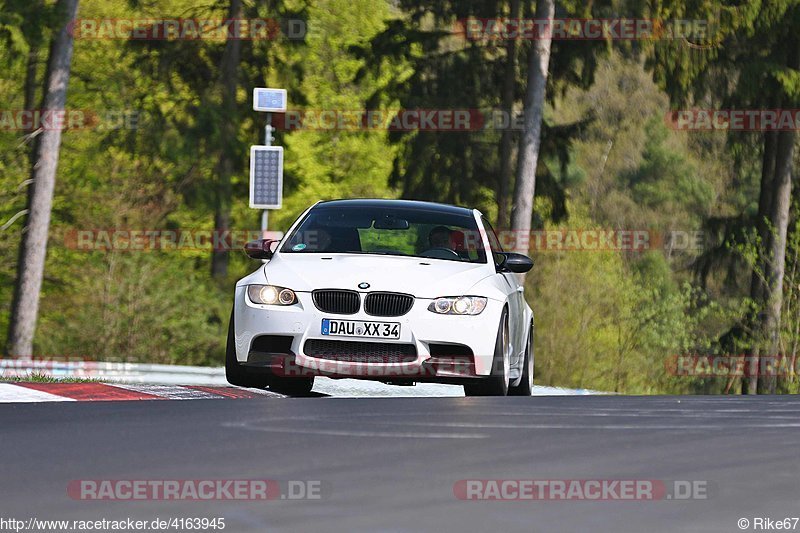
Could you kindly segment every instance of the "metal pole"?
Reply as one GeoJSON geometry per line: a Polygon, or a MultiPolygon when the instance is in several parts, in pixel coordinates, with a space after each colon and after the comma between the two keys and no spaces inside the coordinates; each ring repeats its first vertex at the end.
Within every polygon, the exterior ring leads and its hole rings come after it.
{"type": "MultiPolygon", "coordinates": [[[[266,114],[265,137],[265,146],[271,146],[273,139],[272,134],[273,128],[271,125],[271,120],[272,116],[271,112],[266,114]]],[[[261,223],[262,238],[264,238],[268,227],[268,210],[263,210],[262,214],[261,223]]]]}
{"type": "Polygon", "coordinates": [[[273,139],[272,134],[273,128],[271,125],[271,113],[266,113],[266,117],[267,121],[265,128],[265,145],[270,146],[273,139]]]}

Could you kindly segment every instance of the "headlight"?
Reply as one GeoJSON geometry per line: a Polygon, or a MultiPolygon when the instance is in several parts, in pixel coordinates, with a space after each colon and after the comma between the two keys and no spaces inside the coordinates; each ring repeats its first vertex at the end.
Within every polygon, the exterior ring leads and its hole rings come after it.
{"type": "Polygon", "coordinates": [[[279,305],[291,305],[297,302],[296,294],[290,289],[282,287],[270,285],[249,285],[247,291],[251,301],[258,304],[279,305]]]}
{"type": "Polygon", "coordinates": [[[457,297],[443,297],[435,299],[429,306],[428,310],[438,314],[461,315],[478,315],[485,309],[487,302],[487,298],[474,296],[461,296],[457,297]]]}

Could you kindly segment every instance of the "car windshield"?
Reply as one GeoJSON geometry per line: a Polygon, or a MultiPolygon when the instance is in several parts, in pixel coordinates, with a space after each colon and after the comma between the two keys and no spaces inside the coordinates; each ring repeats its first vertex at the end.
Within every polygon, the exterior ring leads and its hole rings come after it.
{"type": "Polygon", "coordinates": [[[460,214],[430,209],[364,206],[332,207],[321,206],[312,209],[285,242],[280,251],[284,253],[347,253],[408,256],[476,263],[486,263],[486,254],[476,221],[471,214],[460,214]]]}

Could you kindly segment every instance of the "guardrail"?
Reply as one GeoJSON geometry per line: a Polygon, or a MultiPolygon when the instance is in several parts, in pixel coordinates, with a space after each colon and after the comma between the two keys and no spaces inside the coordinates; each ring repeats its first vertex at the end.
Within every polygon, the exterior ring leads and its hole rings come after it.
{"type": "Polygon", "coordinates": [[[12,359],[0,359],[0,378],[26,377],[35,374],[47,375],[56,378],[92,379],[111,382],[175,385],[227,385],[224,367],[208,367],[154,364],[82,361],[55,361],[12,359]]]}
{"type": "MultiPolygon", "coordinates": [[[[0,359],[0,378],[23,378],[32,374],[41,374],[59,378],[93,379],[99,381],[138,384],[169,385],[227,385],[224,367],[208,367],[154,364],[79,361],[56,361],[9,359],[0,359]]],[[[348,397],[393,396],[430,396],[434,397],[463,395],[461,387],[453,385],[429,384],[419,384],[415,387],[398,387],[371,381],[319,378],[314,391],[334,396],[348,397]]],[[[534,395],[576,395],[611,394],[593,390],[535,386],[534,395]]]]}

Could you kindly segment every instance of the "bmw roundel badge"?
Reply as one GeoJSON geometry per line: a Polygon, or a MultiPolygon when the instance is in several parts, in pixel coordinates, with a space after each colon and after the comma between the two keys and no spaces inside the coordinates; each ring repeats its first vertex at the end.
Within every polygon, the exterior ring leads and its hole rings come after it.
{"type": "Polygon", "coordinates": [[[370,287],[370,284],[366,282],[362,282],[358,284],[358,288],[362,289],[366,289],[370,287]]]}

